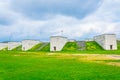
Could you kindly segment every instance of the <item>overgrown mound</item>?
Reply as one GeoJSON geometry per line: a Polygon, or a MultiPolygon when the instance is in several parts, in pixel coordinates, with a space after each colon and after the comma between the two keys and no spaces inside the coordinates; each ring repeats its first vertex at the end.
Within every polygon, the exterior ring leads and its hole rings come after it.
{"type": "Polygon", "coordinates": [[[8,49],[8,47],[5,48],[0,51],[7,51],[8,49]]]}
{"type": "Polygon", "coordinates": [[[117,47],[119,51],[120,49],[120,41],[117,41],[117,47]]]}
{"type": "Polygon", "coordinates": [[[43,44],[44,43],[40,43],[36,45],[29,50],[27,51],[38,51],[38,50],[43,44]]]}
{"type": "Polygon", "coordinates": [[[94,41],[89,41],[87,42],[86,43],[86,50],[103,50],[103,48],[98,44],[94,41]]]}
{"type": "Polygon", "coordinates": [[[44,45],[43,48],[39,51],[50,52],[50,43],[46,43],[45,47],[44,45]]]}
{"type": "Polygon", "coordinates": [[[22,51],[22,45],[21,45],[17,47],[12,50],[13,51],[22,51]]]}
{"type": "Polygon", "coordinates": [[[63,48],[62,51],[77,51],[79,47],[77,44],[77,42],[67,42],[63,48]]]}

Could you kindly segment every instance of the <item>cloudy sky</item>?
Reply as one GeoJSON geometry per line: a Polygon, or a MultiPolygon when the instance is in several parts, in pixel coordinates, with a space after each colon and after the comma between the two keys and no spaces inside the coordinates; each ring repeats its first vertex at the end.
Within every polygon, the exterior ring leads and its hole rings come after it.
{"type": "Polygon", "coordinates": [[[55,36],[62,35],[67,37],[71,39],[82,40],[84,39],[91,38],[96,35],[107,33],[113,33],[117,34],[117,38],[120,38],[120,0],[0,0],[0,41],[20,41],[24,39],[35,39],[45,41],[49,41],[49,37],[51,36],[55,36]]]}

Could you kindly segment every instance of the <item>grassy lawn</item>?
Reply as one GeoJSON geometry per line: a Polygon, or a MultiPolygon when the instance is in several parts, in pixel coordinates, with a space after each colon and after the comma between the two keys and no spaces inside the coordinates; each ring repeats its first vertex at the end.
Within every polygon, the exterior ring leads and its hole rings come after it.
{"type": "MultiPolygon", "coordinates": [[[[50,55],[46,52],[13,52],[1,51],[0,54],[0,80],[120,80],[120,67],[116,66],[109,65],[96,63],[93,61],[94,62],[88,61],[83,61],[84,56],[74,56],[62,54],[50,55]]],[[[111,61],[113,61],[112,59],[111,61]]],[[[119,62],[118,60],[117,62],[119,62]]]]}
{"type": "Polygon", "coordinates": [[[120,55],[120,50],[115,50],[111,51],[107,50],[94,50],[88,51],[90,50],[85,50],[83,51],[68,51],[70,52],[66,51],[61,51],[56,53],[58,53],[69,54],[67,53],[72,54],[116,54],[120,55]]]}

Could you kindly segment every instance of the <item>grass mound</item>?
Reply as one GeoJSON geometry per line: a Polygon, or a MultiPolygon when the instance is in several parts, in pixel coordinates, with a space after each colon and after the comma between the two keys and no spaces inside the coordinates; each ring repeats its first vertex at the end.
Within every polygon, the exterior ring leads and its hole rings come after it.
{"type": "MultiPolygon", "coordinates": [[[[90,42],[86,42],[86,49],[83,51],[95,50],[93,51],[99,50],[103,50],[103,48],[98,44],[94,41],[88,41],[90,42]]],[[[63,47],[62,51],[81,51],[77,49],[81,48],[77,45],[77,42],[69,42],[63,47]]]]}
{"type": "Polygon", "coordinates": [[[0,51],[7,51],[8,49],[8,47],[5,48],[0,51]]]}
{"type": "Polygon", "coordinates": [[[120,49],[120,41],[117,41],[117,47],[119,51],[120,49]]]}
{"type": "Polygon", "coordinates": [[[86,42],[86,50],[103,50],[103,48],[98,44],[94,41],[88,41],[90,42],[86,42]]]}
{"type": "Polygon", "coordinates": [[[29,50],[27,51],[37,51],[39,47],[40,48],[41,47],[43,43],[40,43],[36,45],[29,50]]]}
{"type": "Polygon", "coordinates": [[[22,49],[22,45],[21,45],[17,47],[12,50],[13,51],[21,51],[22,49]]]}
{"type": "Polygon", "coordinates": [[[47,44],[47,45],[43,47],[40,51],[46,52],[50,52],[50,43],[47,44]]]}
{"type": "Polygon", "coordinates": [[[77,42],[67,42],[63,48],[62,51],[77,51],[79,47],[78,48],[77,42]]]}

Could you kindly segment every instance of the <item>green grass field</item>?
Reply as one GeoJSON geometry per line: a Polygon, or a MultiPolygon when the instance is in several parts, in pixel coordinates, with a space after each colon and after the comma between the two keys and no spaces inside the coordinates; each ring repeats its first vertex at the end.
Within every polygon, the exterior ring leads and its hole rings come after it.
{"type": "MultiPolygon", "coordinates": [[[[26,52],[6,51],[0,51],[0,80],[120,80],[120,67],[116,66],[109,65],[96,63],[95,62],[87,61],[80,60],[84,57],[74,57],[69,55],[65,56],[64,54],[57,54],[57,53],[54,55],[48,55],[51,53],[43,52],[26,52]]],[[[116,61],[119,62],[119,61],[120,60],[116,61]]],[[[107,62],[110,60],[106,61],[107,62]]],[[[112,59],[111,61],[113,61],[112,59]]]]}
{"type": "Polygon", "coordinates": [[[58,52],[50,52],[50,44],[48,44],[39,51],[36,50],[43,44],[39,44],[33,47],[32,49],[25,52],[20,50],[21,46],[18,47],[11,51],[7,51],[7,50],[0,51],[0,80],[120,80],[120,60],[116,60],[109,58],[106,57],[106,55],[116,55],[114,54],[120,55],[120,42],[118,42],[118,50],[109,51],[105,50],[104,50],[95,42],[86,42],[86,50],[78,50],[79,47],[78,46],[76,42],[70,42],[66,44],[62,51],[58,52]],[[83,56],[73,56],[74,54],[77,55],[85,55],[83,56]],[[94,57],[94,54],[101,54],[97,56],[95,55],[94,57]]]}

